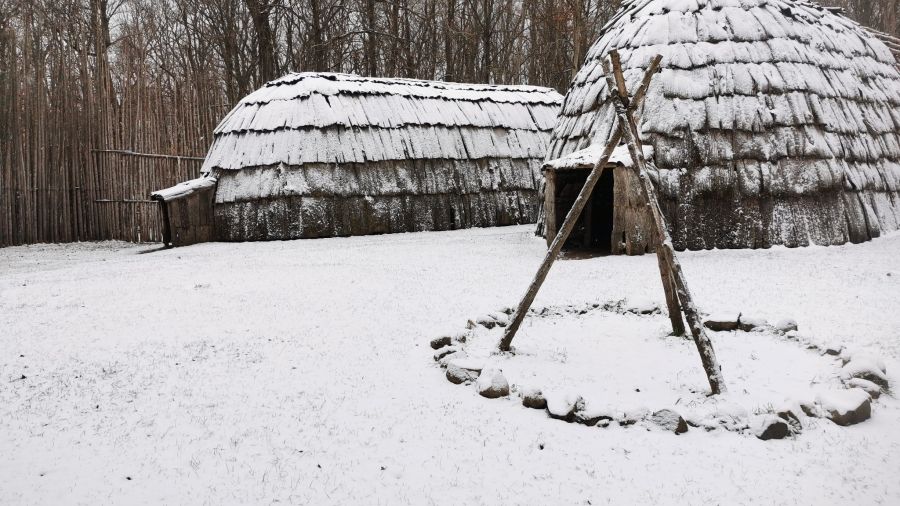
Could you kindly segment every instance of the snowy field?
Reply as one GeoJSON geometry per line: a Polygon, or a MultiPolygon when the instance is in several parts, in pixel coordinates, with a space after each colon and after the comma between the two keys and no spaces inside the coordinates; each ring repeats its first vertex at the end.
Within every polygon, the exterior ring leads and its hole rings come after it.
{"type": "MultiPolygon", "coordinates": [[[[553,420],[512,400],[486,400],[469,388],[450,384],[432,359],[429,339],[464,327],[466,320],[516,303],[543,257],[544,247],[527,226],[510,228],[268,243],[209,244],[145,253],[154,246],[111,243],[0,248],[0,504],[760,504],[900,504],[900,402],[885,396],[875,404],[871,421],[844,429],[824,420],[795,439],[765,442],[732,432],[692,430],[684,435],[617,427],[598,429],[553,420]]],[[[740,311],[774,320],[789,316],[798,320],[802,332],[884,357],[893,384],[900,379],[900,234],[862,245],[792,250],[694,252],[680,255],[699,306],[708,312],[740,311]]],[[[557,263],[535,305],[546,306],[623,299],[663,301],[655,256],[569,260],[557,263]]],[[[741,389],[738,364],[743,347],[720,355],[730,389],[741,389]]],[[[655,369],[630,350],[610,348],[622,354],[622,370],[655,369]]],[[[792,363],[766,351],[774,375],[792,363]]],[[[603,375],[618,361],[606,359],[603,375]]]]}

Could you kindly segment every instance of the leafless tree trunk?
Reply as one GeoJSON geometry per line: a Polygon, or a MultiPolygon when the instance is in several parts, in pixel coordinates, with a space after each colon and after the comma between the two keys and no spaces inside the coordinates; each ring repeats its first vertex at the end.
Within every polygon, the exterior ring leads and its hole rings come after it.
{"type": "Polygon", "coordinates": [[[270,14],[275,2],[271,0],[245,0],[248,9],[252,20],[257,39],[257,55],[259,70],[259,82],[266,82],[275,79],[278,71],[276,58],[277,53],[275,33],[270,23],[270,14]]]}

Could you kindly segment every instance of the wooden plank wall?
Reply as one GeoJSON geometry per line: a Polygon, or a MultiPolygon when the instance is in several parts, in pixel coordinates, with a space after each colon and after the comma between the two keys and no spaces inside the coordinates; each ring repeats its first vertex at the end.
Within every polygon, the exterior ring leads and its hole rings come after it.
{"type": "Polygon", "coordinates": [[[175,246],[183,246],[216,240],[216,235],[214,213],[215,185],[204,190],[196,192],[186,197],[169,201],[164,204],[168,206],[168,211],[171,229],[171,244],[175,246]]]}

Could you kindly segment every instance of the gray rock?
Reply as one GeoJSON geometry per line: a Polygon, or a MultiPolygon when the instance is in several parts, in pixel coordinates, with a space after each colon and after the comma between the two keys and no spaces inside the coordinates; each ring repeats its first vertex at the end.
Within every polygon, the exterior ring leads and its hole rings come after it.
{"type": "Polygon", "coordinates": [[[764,319],[759,318],[747,317],[741,315],[739,322],[739,329],[745,332],[750,332],[755,330],[764,328],[768,326],[768,322],[764,319]]]}
{"type": "Polygon", "coordinates": [[[506,327],[509,323],[509,317],[505,314],[501,312],[497,312],[495,313],[491,313],[489,316],[495,321],[497,326],[502,327],[506,327]]]}
{"type": "Polygon", "coordinates": [[[523,406],[533,409],[545,409],[547,406],[547,402],[541,390],[536,388],[527,388],[522,393],[522,400],[523,406]]]}
{"type": "Polygon", "coordinates": [[[485,315],[477,319],[475,323],[479,325],[483,326],[488,329],[492,329],[497,326],[497,321],[489,315],[485,315]]]}
{"type": "Polygon", "coordinates": [[[482,367],[481,365],[468,359],[460,359],[456,360],[451,360],[447,365],[446,378],[452,383],[457,384],[468,383],[477,380],[480,374],[482,367]]]}
{"type": "Polygon", "coordinates": [[[684,433],[688,431],[688,425],[682,416],[673,410],[668,409],[664,409],[655,412],[647,418],[649,421],[665,430],[679,434],[684,433]]]}
{"type": "Polygon", "coordinates": [[[446,355],[438,361],[439,365],[443,368],[446,368],[449,362],[455,360],[464,359],[468,357],[467,353],[464,351],[459,351],[446,355]]]}
{"type": "Polygon", "coordinates": [[[874,382],[860,378],[852,378],[848,381],[847,385],[852,388],[859,388],[867,392],[872,399],[878,399],[882,392],[882,388],[874,382]]]}
{"type": "Polygon", "coordinates": [[[757,438],[765,441],[777,439],[783,439],[787,437],[792,433],[787,421],[775,415],[770,414],[759,416],[754,419],[752,427],[757,438]]]}
{"type": "Polygon", "coordinates": [[[798,324],[796,320],[790,319],[782,319],[775,324],[776,330],[786,333],[792,331],[798,331],[798,324]]]}
{"type": "Polygon", "coordinates": [[[841,345],[830,344],[822,346],[822,354],[830,356],[840,356],[845,348],[841,345]]]}
{"type": "Polygon", "coordinates": [[[800,406],[802,411],[806,416],[811,417],[819,417],[823,416],[819,407],[815,402],[807,399],[800,401],[800,406]]]}
{"type": "Polygon", "coordinates": [[[432,340],[430,343],[431,347],[436,350],[446,346],[450,346],[452,344],[453,340],[451,336],[442,336],[432,340]]]}
{"type": "Polygon", "coordinates": [[[574,421],[574,414],[580,405],[583,405],[583,400],[580,396],[573,394],[554,393],[545,395],[547,406],[547,412],[551,418],[564,420],[570,423],[574,421]]]}
{"type": "Polygon", "coordinates": [[[492,399],[508,396],[510,388],[507,380],[500,369],[492,368],[482,371],[476,382],[476,388],[481,396],[492,399]]]}
{"type": "Polygon", "coordinates": [[[799,332],[795,331],[787,331],[789,332],[785,332],[785,336],[789,339],[796,340],[800,340],[801,336],[799,332]]]}
{"type": "Polygon", "coordinates": [[[576,410],[573,415],[575,422],[589,426],[594,426],[602,421],[611,422],[614,418],[614,413],[612,409],[606,406],[598,406],[584,401],[576,410]]]}
{"type": "Polygon", "coordinates": [[[445,346],[438,349],[433,355],[434,361],[439,361],[448,355],[459,352],[461,349],[457,346],[445,346]]]}
{"type": "Polygon", "coordinates": [[[857,378],[867,380],[876,384],[884,389],[889,389],[889,382],[887,377],[881,364],[876,360],[865,357],[853,357],[842,369],[842,374],[848,378],[857,378]]]}
{"type": "Polygon", "coordinates": [[[779,418],[786,422],[791,432],[798,435],[802,430],[804,416],[806,416],[800,403],[795,403],[792,405],[787,405],[777,410],[775,414],[779,418]]]}
{"type": "Polygon", "coordinates": [[[857,388],[845,390],[839,390],[823,393],[818,396],[817,401],[828,419],[839,425],[848,426],[863,422],[871,417],[871,399],[867,391],[857,388]]]}
{"type": "Polygon", "coordinates": [[[659,305],[652,301],[638,301],[631,304],[626,308],[626,311],[633,314],[642,315],[649,315],[658,313],[661,311],[659,305]]]}
{"type": "Polygon", "coordinates": [[[635,408],[621,414],[621,415],[617,420],[620,426],[628,426],[633,425],[648,417],[650,414],[649,410],[645,408],[635,408]]]}
{"type": "Polygon", "coordinates": [[[720,314],[714,314],[710,315],[704,319],[704,324],[707,329],[714,331],[733,331],[738,330],[739,324],[740,314],[722,313],[720,314]]]}

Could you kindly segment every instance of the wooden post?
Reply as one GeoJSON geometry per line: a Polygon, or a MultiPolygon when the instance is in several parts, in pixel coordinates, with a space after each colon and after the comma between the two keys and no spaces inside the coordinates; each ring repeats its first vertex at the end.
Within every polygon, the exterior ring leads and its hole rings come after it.
{"type": "Polygon", "coordinates": [[[668,314],[673,331],[673,335],[680,336],[686,336],[686,331],[684,324],[675,282],[671,275],[670,269],[668,269],[665,255],[661,252],[659,247],[657,247],[657,254],[658,264],[660,269],[662,282],[665,294],[668,314]]]}
{"type": "Polygon", "coordinates": [[[594,200],[592,195],[590,195],[584,211],[584,217],[583,221],[584,225],[584,230],[583,239],[585,248],[590,248],[592,241],[593,212],[594,200]]]}
{"type": "Polygon", "coordinates": [[[557,232],[556,199],[556,194],[557,174],[555,170],[548,168],[545,173],[544,202],[544,212],[545,218],[544,231],[548,247],[550,247],[557,232]]]}
{"type": "Polygon", "coordinates": [[[160,208],[162,213],[163,227],[163,243],[165,247],[172,247],[172,239],[171,226],[169,214],[168,209],[168,204],[165,200],[159,199],[160,208]]]}
{"type": "Polygon", "coordinates": [[[674,280],[677,289],[681,307],[689,325],[713,394],[719,394],[726,391],[724,380],[711,342],[706,334],[702,318],[695,305],[679,262],[675,255],[662,212],[652,183],[647,175],[646,164],[637,131],[636,123],[629,107],[623,72],[618,52],[614,50],[609,53],[612,64],[612,72],[607,62],[603,62],[609,88],[618,90],[619,100],[614,102],[620,127],[641,182],[642,191],[650,209],[659,242],[657,250],[661,258],[659,263],[662,271],[661,276],[664,287],[669,286],[670,280],[674,280]]]}

